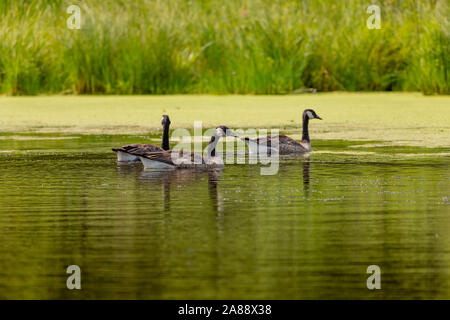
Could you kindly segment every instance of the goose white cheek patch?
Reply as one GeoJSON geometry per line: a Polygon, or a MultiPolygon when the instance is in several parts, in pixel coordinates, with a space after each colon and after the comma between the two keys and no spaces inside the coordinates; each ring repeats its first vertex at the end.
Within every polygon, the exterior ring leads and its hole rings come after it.
{"type": "Polygon", "coordinates": [[[313,114],[309,111],[307,111],[307,115],[309,119],[313,119],[314,118],[313,114]]]}
{"type": "Polygon", "coordinates": [[[218,128],[215,130],[215,135],[218,136],[225,136],[225,134],[223,130],[224,129],[218,128]]]}

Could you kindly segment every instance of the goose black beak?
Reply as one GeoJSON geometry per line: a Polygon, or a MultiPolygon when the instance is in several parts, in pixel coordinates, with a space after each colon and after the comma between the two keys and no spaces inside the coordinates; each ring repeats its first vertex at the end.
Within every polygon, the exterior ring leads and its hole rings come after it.
{"type": "Polygon", "coordinates": [[[239,138],[239,136],[232,131],[231,130],[227,130],[226,132],[226,136],[231,136],[237,138],[239,138]]]}
{"type": "Polygon", "coordinates": [[[314,118],[321,120],[323,120],[321,117],[317,116],[314,118]]]}

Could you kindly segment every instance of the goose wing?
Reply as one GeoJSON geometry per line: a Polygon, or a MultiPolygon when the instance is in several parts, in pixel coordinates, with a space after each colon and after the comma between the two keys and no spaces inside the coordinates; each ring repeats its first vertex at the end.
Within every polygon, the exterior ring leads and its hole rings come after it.
{"type": "Polygon", "coordinates": [[[189,166],[197,164],[205,164],[206,162],[203,156],[199,154],[192,152],[185,152],[163,151],[165,150],[157,152],[144,152],[141,156],[146,158],[150,160],[162,162],[170,165],[179,166],[189,166]]]}
{"type": "Polygon", "coordinates": [[[142,155],[146,153],[147,152],[157,152],[162,151],[164,150],[160,147],[152,144],[129,144],[123,146],[119,148],[113,148],[112,150],[116,152],[119,151],[135,155],[142,155]]]}
{"type": "Polygon", "coordinates": [[[302,153],[311,151],[310,145],[308,141],[303,141],[299,142],[289,137],[284,135],[280,135],[279,140],[279,150],[280,154],[298,153],[302,153]]]}
{"type": "Polygon", "coordinates": [[[279,135],[279,144],[295,146],[298,147],[298,146],[302,147],[302,145],[297,141],[285,135],[279,135]]]}
{"type": "MultiPolygon", "coordinates": [[[[278,143],[279,145],[283,144],[284,145],[301,146],[301,144],[295,140],[285,135],[278,135],[278,143]]],[[[267,145],[267,147],[271,147],[272,143],[272,136],[267,136],[262,138],[253,139],[249,140],[255,142],[259,144],[267,145]]]]}
{"type": "Polygon", "coordinates": [[[160,162],[175,166],[175,164],[172,159],[172,152],[168,151],[156,151],[158,152],[146,151],[148,152],[143,152],[140,156],[147,158],[147,159],[160,162]]]}
{"type": "Polygon", "coordinates": [[[256,144],[260,145],[264,145],[268,148],[278,149],[279,154],[302,153],[311,151],[310,143],[307,141],[303,141],[299,142],[285,135],[278,135],[278,146],[276,146],[274,142],[272,136],[267,136],[263,138],[260,138],[252,140],[245,138],[248,142],[258,143],[256,144]]]}

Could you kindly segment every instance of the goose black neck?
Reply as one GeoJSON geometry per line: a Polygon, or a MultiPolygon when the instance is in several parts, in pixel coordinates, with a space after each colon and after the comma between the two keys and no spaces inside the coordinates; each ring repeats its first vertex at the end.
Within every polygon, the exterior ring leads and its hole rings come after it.
{"type": "Polygon", "coordinates": [[[162,149],[164,150],[168,150],[170,149],[169,142],[169,131],[170,123],[165,122],[164,125],[163,129],[162,144],[162,149]]]}
{"type": "Polygon", "coordinates": [[[216,155],[216,146],[220,137],[213,135],[210,140],[209,144],[208,145],[208,155],[212,157],[215,157],[216,155]]]}
{"type": "Polygon", "coordinates": [[[304,116],[303,119],[303,126],[302,141],[306,141],[308,142],[310,141],[309,137],[309,133],[308,128],[309,120],[308,116],[304,116]]]}

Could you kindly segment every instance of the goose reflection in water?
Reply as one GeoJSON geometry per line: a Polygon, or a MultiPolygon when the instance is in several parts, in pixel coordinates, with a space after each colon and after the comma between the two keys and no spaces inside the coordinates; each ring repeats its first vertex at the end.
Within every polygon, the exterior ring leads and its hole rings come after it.
{"type": "Polygon", "coordinates": [[[162,191],[163,207],[164,211],[170,211],[171,195],[173,185],[175,187],[186,184],[198,183],[202,181],[206,174],[207,175],[208,187],[208,194],[212,207],[217,214],[220,214],[223,210],[223,201],[221,196],[220,198],[217,188],[217,184],[223,171],[223,168],[214,168],[206,170],[179,169],[175,170],[141,170],[140,177],[141,182],[148,182],[152,184],[152,186],[162,185],[162,191]]]}
{"type": "MultiPolygon", "coordinates": [[[[296,171],[299,170],[300,163],[299,162],[301,158],[302,175],[303,189],[304,193],[304,197],[305,199],[309,198],[310,194],[310,160],[311,154],[309,153],[305,153],[300,156],[296,155],[280,155],[280,160],[296,160],[295,162],[285,166],[294,166],[296,167],[292,169],[296,171]]],[[[281,174],[283,173],[278,173],[281,174]]]]}
{"type": "Polygon", "coordinates": [[[208,186],[209,194],[212,204],[214,211],[220,216],[223,214],[224,208],[223,198],[219,193],[217,184],[223,171],[223,169],[219,168],[214,168],[216,169],[212,169],[208,170],[208,186]]]}
{"type": "Polygon", "coordinates": [[[302,175],[303,173],[303,183],[304,195],[305,199],[309,198],[310,194],[310,155],[306,153],[302,160],[302,164],[303,170],[302,175]]]}

